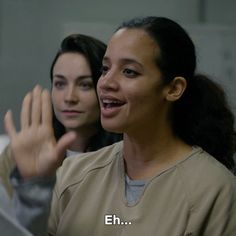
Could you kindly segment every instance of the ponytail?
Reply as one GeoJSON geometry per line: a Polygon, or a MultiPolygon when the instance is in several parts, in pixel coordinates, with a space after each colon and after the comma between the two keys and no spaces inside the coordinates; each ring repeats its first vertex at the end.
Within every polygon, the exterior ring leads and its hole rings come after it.
{"type": "Polygon", "coordinates": [[[203,75],[196,75],[191,81],[182,98],[174,104],[172,116],[173,118],[172,123],[175,134],[190,145],[195,145],[199,146],[213,156],[233,172],[235,172],[235,162],[233,156],[236,149],[236,133],[234,129],[234,116],[228,105],[226,97],[222,87],[205,76],[203,75]]]}

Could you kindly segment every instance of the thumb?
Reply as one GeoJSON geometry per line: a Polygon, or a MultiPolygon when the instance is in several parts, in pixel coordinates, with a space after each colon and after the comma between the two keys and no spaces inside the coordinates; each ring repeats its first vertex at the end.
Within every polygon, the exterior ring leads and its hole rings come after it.
{"type": "Polygon", "coordinates": [[[8,111],[7,112],[4,118],[4,123],[6,132],[10,138],[11,140],[12,142],[12,140],[16,134],[16,130],[13,120],[12,116],[12,112],[10,110],[8,111]]]}

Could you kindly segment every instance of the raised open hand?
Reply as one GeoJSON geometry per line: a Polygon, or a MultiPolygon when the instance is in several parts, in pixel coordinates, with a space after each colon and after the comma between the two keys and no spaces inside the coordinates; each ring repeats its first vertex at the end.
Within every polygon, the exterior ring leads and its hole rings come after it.
{"type": "Polygon", "coordinates": [[[11,143],[10,143],[12,152],[18,168],[23,178],[25,179],[38,176],[49,176],[55,174],[56,169],[60,166],[64,158],[64,154],[66,149],[76,137],[74,133],[67,133],[57,142],[56,142],[52,125],[52,107],[49,93],[46,89],[42,89],[38,84],[32,92],[28,93],[23,100],[21,114],[21,130],[17,133],[13,120],[11,110],[6,113],[4,122],[6,131],[10,137],[11,143]]]}

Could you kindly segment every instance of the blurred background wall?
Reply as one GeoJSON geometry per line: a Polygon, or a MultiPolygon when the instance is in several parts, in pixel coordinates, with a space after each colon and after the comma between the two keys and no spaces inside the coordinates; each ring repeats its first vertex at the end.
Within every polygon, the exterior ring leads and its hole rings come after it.
{"type": "Polygon", "coordinates": [[[114,29],[124,20],[128,19],[135,16],[154,15],[169,17],[177,21],[185,27],[192,37],[197,47],[198,61],[198,71],[206,73],[222,84],[225,88],[235,113],[236,101],[236,21],[236,0],[230,0],[139,0],[52,0],[0,0],[0,133],[4,133],[3,122],[3,118],[5,113],[9,108],[13,110],[15,121],[19,127],[19,115],[21,103],[25,93],[38,83],[45,87],[50,88],[49,69],[60,42],[67,34],[79,32],[95,36],[107,42],[114,29]]]}

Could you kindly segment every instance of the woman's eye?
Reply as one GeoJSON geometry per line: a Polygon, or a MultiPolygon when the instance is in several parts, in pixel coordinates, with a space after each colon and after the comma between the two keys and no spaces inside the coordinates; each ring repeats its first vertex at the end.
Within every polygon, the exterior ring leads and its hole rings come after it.
{"type": "Polygon", "coordinates": [[[65,86],[65,82],[59,81],[55,81],[54,83],[54,87],[58,88],[59,89],[64,87],[65,86]]]}
{"type": "Polygon", "coordinates": [[[86,81],[79,83],[79,86],[84,90],[89,90],[93,88],[94,87],[92,82],[84,82],[86,81]]]}
{"type": "Polygon", "coordinates": [[[127,68],[123,70],[123,72],[125,75],[126,76],[132,78],[133,78],[139,75],[139,73],[134,70],[130,69],[127,69],[127,68]]]}
{"type": "Polygon", "coordinates": [[[105,65],[104,64],[101,68],[101,72],[104,76],[106,74],[109,69],[109,67],[105,65]]]}

